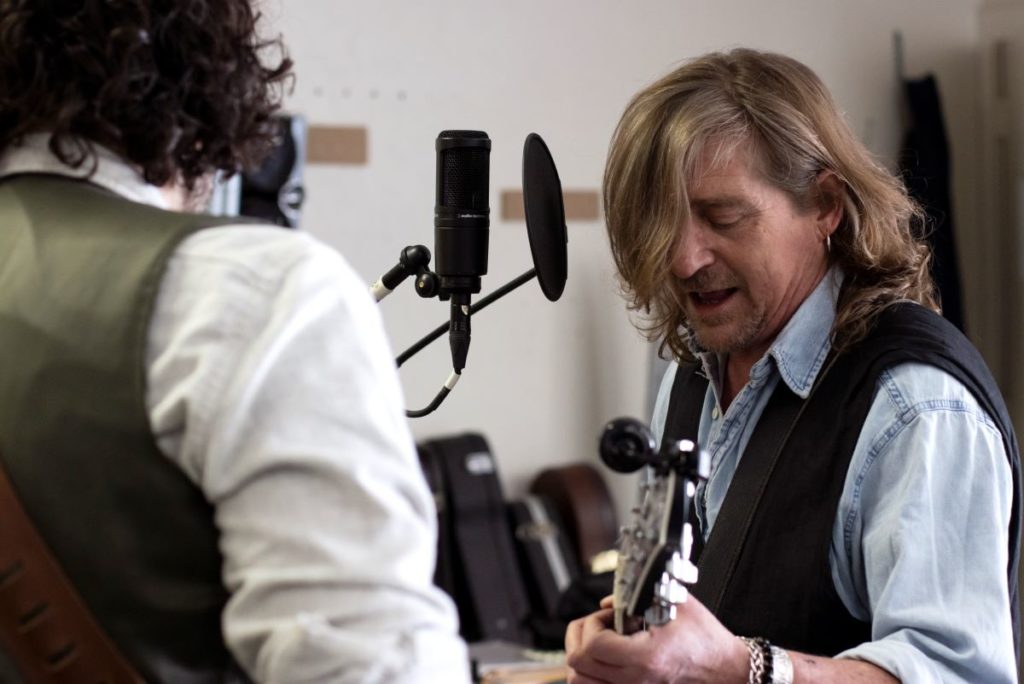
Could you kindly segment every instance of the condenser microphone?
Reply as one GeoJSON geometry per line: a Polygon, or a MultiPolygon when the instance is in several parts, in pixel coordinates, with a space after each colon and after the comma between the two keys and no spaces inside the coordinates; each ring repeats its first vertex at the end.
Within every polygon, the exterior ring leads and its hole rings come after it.
{"type": "MultiPolygon", "coordinates": [[[[417,274],[417,292],[422,296],[451,300],[450,320],[436,328],[396,357],[398,367],[447,332],[452,350],[453,372],[432,402],[423,409],[406,412],[408,417],[421,417],[432,413],[452,390],[464,367],[470,340],[470,316],[536,277],[549,301],[557,301],[563,293],[567,274],[567,234],[560,180],[549,150],[539,135],[531,133],[525,141],[523,155],[523,205],[534,267],[470,306],[470,296],[480,291],[480,277],[487,272],[489,217],[488,197],[490,140],[486,133],[475,131],[443,131],[436,140],[437,166],[435,217],[435,241],[436,273],[428,270],[429,250],[421,246],[406,247],[398,264],[370,288],[378,302],[410,275],[417,274]]],[[[626,444],[616,437],[614,446],[625,463],[641,447],[627,435],[626,444]]]]}
{"type": "Polygon", "coordinates": [[[489,159],[491,142],[486,133],[479,131],[451,130],[441,132],[436,139],[436,155],[435,250],[435,271],[439,281],[439,297],[443,300],[450,299],[451,319],[449,334],[454,371],[458,374],[464,368],[470,340],[470,295],[480,292],[481,278],[487,271],[489,228],[489,159]]]}

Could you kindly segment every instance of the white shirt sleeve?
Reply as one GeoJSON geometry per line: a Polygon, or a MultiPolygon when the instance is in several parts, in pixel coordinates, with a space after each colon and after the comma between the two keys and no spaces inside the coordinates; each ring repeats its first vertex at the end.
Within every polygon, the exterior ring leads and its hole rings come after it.
{"type": "Polygon", "coordinates": [[[183,242],[169,263],[151,323],[147,355],[149,416],[161,449],[188,474],[214,506],[224,560],[223,579],[231,595],[222,620],[226,643],[244,669],[259,682],[468,683],[468,662],[451,600],[431,583],[436,551],[435,515],[403,411],[401,391],[380,317],[366,287],[338,254],[307,235],[275,228],[237,226],[200,231],[183,242]]]}

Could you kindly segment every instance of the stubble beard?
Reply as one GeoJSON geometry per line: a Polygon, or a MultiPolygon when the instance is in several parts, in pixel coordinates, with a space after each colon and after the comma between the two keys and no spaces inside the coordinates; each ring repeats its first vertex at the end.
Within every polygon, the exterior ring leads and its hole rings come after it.
{"type": "Polygon", "coordinates": [[[727,354],[748,348],[756,341],[767,320],[767,310],[751,298],[733,276],[726,272],[713,273],[707,270],[701,270],[689,279],[680,282],[676,297],[682,304],[690,339],[700,350],[721,354],[727,354]],[[731,297],[738,298],[746,297],[746,301],[730,302],[726,305],[735,309],[737,303],[741,305],[739,309],[720,313],[712,313],[704,319],[692,310],[689,292],[693,291],[737,288],[731,297]]]}
{"type": "MultiPolygon", "coordinates": [[[[718,354],[728,354],[752,347],[758,338],[765,324],[766,312],[763,308],[755,305],[755,309],[749,315],[735,314],[728,314],[720,316],[713,316],[705,322],[687,310],[687,325],[691,338],[701,350],[718,354]]],[[[737,292],[734,296],[740,296],[737,292]]]]}

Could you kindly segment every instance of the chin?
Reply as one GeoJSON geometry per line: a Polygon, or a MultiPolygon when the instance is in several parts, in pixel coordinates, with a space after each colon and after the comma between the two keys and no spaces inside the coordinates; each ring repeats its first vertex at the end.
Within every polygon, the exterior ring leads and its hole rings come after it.
{"type": "Polygon", "coordinates": [[[718,334],[705,334],[698,330],[694,334],[693,338],[701,350],[718,354],[726,354],[738,348],[737,341],[730,336],[718,334]]]}
{"type": "Polygon", "coordinates": [[[727,354],[752,348],[758,338],[758,326],[754,325],[746,326],[733,324],[728,326],[694,327],[694,339],[702,350],[719,354],[727,354]]]}

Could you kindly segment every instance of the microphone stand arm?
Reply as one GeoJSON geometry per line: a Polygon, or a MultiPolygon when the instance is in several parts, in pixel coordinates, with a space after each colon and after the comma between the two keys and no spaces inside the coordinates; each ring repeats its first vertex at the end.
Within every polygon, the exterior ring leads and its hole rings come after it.
{"type": "MultiPolygon", "coordinates": [[[[469,345],[471,315],[481,310],[536,277],[537,269],[531,269],[473,304],[469,304],[469,295],[453,294],[451,300],[452,318],[430,332],[396,358],[396,364],[399,368],[409,359],[451,329],[452,320],[456,321],[456,330],[452,337],[454,369],[434,399],[423,409],[406,411],[407,417],[413,418],[428,415],[438,408],[460,379],[469,345]]],[[[429,269],[430,251],[424,245],[414,245],[403,248],[398,263],[370,287],[371,293],[377,302],[383,300],[410,276],[416,275],[416,291],[421,297],[428,298],[437,296],[440,286],[440,278],[429,269]]]]}
{"type": "MultiPolygon", "coordinates": [[[[536,269],[531,269],[469,307],[469,313],[466,317],[468,325],[469,315],[477,312],[536,277],[536,269]]],[[[438,408],[454,387],[461,376],[460,372],[453,371],[444,385],[428,406],[419,410],[407,410],[406,415],[410,418],[416,418],[428,415],[438,408]]],[[[436,328],[397,357],[396,364],[399,368],[410,358],[434,341],[448,332],[452,322],[448,321],[436,328]]]]}
{"type": "MultiPolygon", "coordinates": [[[[531,269],[470,306],[469,311],[471,315],[485,308],[490,304],[513,291],[536,277],[536,269],[531,269]]],[[[407,349],[396,358],[396,365],[400,367],[413,356],[437,339],[447,333],[450,327],[450,321],[446,321],[407,349]]]]}

